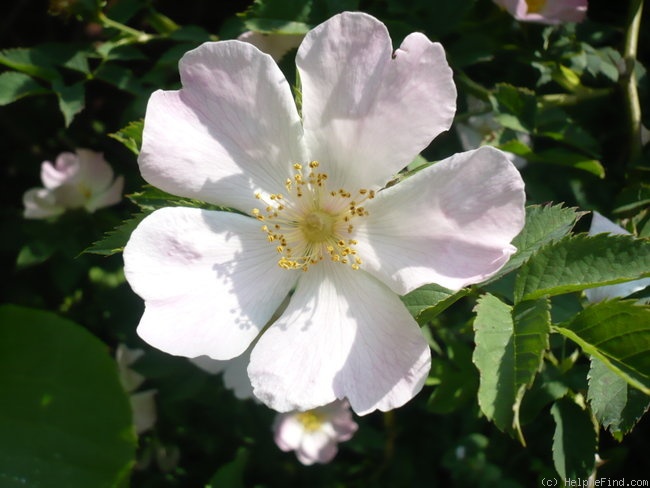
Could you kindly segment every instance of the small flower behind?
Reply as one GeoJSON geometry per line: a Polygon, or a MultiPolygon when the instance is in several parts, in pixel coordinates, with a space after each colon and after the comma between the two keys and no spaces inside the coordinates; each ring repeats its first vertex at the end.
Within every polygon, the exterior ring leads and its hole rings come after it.
{"type": "Polygon", "coordinates": [[[327,464],[334,458],[338,451],[337,444],[349,440],[357,430],[358,426],[354,421],[347,401],[338,400],[328,405],[303,412],[290,412],[277,415],[273,427],[275,441],[279,448],[286,452],[294,450],[299,461],[305,465],[311,465],[315,463],[327,464]]]}
{"type": "Polygon", "coordinates": [[[41,179],[45,188],[34,188],[27,191],[23,196],[24,210],[24,217],[32,219],[43,219],[60,215],[67,210],[83,208],[91,213],[98,209],[119,203],[121,199],[124,183],[122,175],[115,178],[112,168],[105,160],[102,154],[85,149],[77,149],[76,153],[64,152],[59,155],[53,165],[50,161],[43,162],[41,166],[41,179]]]}
{"type": "Polygon", "coordinates": [[[492,0],[498,5],[507,10],[515,19],[525,22],[530,22],[553,25],[569,22],[582,22],[586,16],[588,4],[588,0],[492,0]]]}

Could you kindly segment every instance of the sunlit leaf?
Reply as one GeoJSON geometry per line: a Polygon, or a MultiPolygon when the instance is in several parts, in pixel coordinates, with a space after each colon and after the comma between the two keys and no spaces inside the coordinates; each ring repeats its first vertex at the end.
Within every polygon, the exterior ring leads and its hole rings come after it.
{"type": "Polygon", "coordinates": [[[142,134],[144,126],[144,120],[139,120],[137,121],[132,121],[124,127],[116,132],[108,134],[112,138],[119,141],[136,155],[139,154],[142,143],[142,134]]]}
{"type": "Polygon", "coordinates": [[[458,300],[469,293],[469,289],[462,289],[456,292],[451,291],[435,284],[429,284],[421,287],[403,296],[402,300],[405,304],[412,315],[421,323],[423,323],[433,318],[458,300]]]}
{"type": "Polygon", "coordinates": [[[503,275],[517,268],[522,264],[537,250],[547,243],[558,240],[563,237],[572,229],[576,222],[584,213],[559,205],[533,205],[526,208],[526,220],[524,228],[512,243],[518,250],[500,271],[497,276],[503,275]]]}
{"type": "Polygon", "coordinates": [[[515,297],[517,301],[534,299],[547,295],[556,295],[609,284],[614,284],[644,277],[650,275],[650,242],[625,235],[608,235],[602,234],[593,236],[581,235],[569,236],[544,247],[534,254],[520,269],[515,283],[515,297]]]}
{"type": "Polygon", "coordinates": [[[612,300],[597,303],[589,306],[571,320],[554,327],[553,330],[567,337],[579,345],[585,353],[595,357],[601,361],[611,370],[631,385],[650,395],[650,306],[639,304],[633,300],[612,300]]]}
{"type": "Polygon", "coordinates": [[[476,318],[474,324],[476,346],[473,358],[481,376],[478,398],[481,409],[488,419],[492,420],[501,430],[509,432],[515,427],[522,442],[523,437],[519,428],[518,415],[518,407],[525,391],[532,383],[540,367],[543,353],[548,347],[548,339],[550,320],[548,301],[543,300],[519,303],[514,309],[493,296],[486,294],[480,299],[476,308],[476,318]]]}
{"type": "Polygon", "coordinates": [[[613,436],[620,441],[624,435],[630,431],[650,406],[650,397],[639,390],[630,386],[625,380],[597,358],[592,357],[589,375],[589,383],[588,398],[595,416],[604,429],[608,429],[613,436]]]}
{"type": "Polygon", "coordinates": [[[124,222],[114,229],[106,233],[103,238],[93,244],[84,250],[85,253],[96,254],[107,256],[122,252],[128,241],[132,232],[142,220],[146,217],[146,213],[135,214],[133,218],[124,222]]]}

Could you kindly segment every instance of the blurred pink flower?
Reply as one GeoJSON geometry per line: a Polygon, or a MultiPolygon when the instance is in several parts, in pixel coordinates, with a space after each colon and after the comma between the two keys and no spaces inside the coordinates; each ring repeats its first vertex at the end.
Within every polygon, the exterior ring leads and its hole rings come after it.
{"type": "Polygon", "coordinates": [[[190,357],[205,355],[218,360],[231,359],[244,353],[255,339],[247,371],[257,398],[278,411],[309,410],[346,397],[357,414],[400,407],[421,390],[430,368],[430,349],[418,325],[398,296],[432,282],[454,290],[489,278],[502,267],[516,250],[510,243],[523,227],[525,198],[522,178],[503,153],[489,146],[455,155],[387,188],[386,184],[439,134],[450,127],[455,110],[456,91],[442,46],[417,33],[408,35],[395,52],[385,25],[365,13],[342,13],[308,32],[297,53],[297,63],[302,89],[302,116],[298,113],[289,85],[274,61],[249,44],[238,41],[209,42],[185,54],[180,63],[182,90],[154,92],[148,103],[139,163],[143,177],[151,184],[171,193],[238,210],[227,212],[178,207],[163,208],[147,216],[134,231],[124,252],[126,278],[146,304],[137,332],[144,340],[168,353],[190,357]],[[271,318],[289,294],[291,299],[276,321],[271,318]]]}
{"type": "Polygon", "coordinates": [[[115,178],[111,167],[104,159],[102,154],[85,149],[77,149],[76,153],[64,152],[58,156],[54,165],[49,161],[43,162],[41,166],[41,179],[45,188],[34,188],[27,191],[23,196],[24,218],[41,219],[59,215],[70,209],[84,208],[91,213],[100,208],[120,203],[124,183],[122,175],[115,178]]]}
{"type": "Polygon", "coordinates": [[[331,404],[304,412],[293,412],[278,414],[274,423],[274,438],[278,447],[285,452],[294,450],[299,461],[305,465],[311,465],[315,463],[328,463],[334,458],[338,451],[337,444],[349,440],[357,430],[358,426],[354,421],[347,401],[337,400],[331,404]]]}
{"type": "Polygon", "coordinates": [[[269,33],[269,34],[251,31],[246,31],[240,35],[237,39],[241,41],[247,42],[255,46],[261,51],[270,55],[277,62],[281,60],[283,56],[293,49],[298,47],[305,36],[304,34],[281,34],[269,33]]]}
{"type": "Polygon", "coordinates": [[[579,22],[583,21],[586,15],[588,6],[588,0],[492,0],[498,5],[504,8],[516,19],[520,21],[547,24],[553,25],[568,22],[579,22]]]}

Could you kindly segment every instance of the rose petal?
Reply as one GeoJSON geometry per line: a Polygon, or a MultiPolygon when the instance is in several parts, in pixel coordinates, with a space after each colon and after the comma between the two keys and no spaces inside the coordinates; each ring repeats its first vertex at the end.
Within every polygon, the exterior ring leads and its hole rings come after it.
{"type": "Polygon", "coordinates": [[[308,431],[304,433],[300,447],[296,451],[296,455],[298,459],[302,464],[309,465],[316,463],[320,463],[324,464],[329,462],[334,458],[338,451],[337,442],[322,431],[317,430],[310,432],[308,431]]]}
{"type": "Polygon", "coordinates": [[[85,204],[85,208],[90,212],[94,212],[98,209],[116,204],[120,202],[122,198],[122,194],[124,186],[124,178],[120,174],[107,189],[103,190],[99,194],[93,195],[89,201],[85,204]]]}
{"type": "Polygon", "coordinates": [[[139,335],[153,346],[172,354],[191,357],[207,355],[215,359],[229,359],[240,355],[257,335],[294,285],[297,274],[288,273],[277,266],[277,256],[273,247],[269,245],[256,220],[233,213],[205,211],[191,208],[171,207],[157,210],[142,221],[133,233],[124,251],[125,273],[131,286],[145,301],[145,311],[138,328],[139,335]]]}
{"type": "Polygon", "coordinates": [[[69,152],[62,152],[57,158],[54,165],[48,161],[43,162],[41,166],[41,179],[45,187],[49,189],[53,189],[70,182],[77,178],[80,168],[79,158],[76,154],[69,152]]]}
{"type": "Polygon", "coordinates": [[[280,449],[286,452],[297,449],[299,448],[301,443],[304,432],[304,427],[297,417],[295,413],[290,413],[278,414],[275,420],[274,431],[274,440],[280,449]]]}
{"type": "Polygon", "coordinates": [[[382,187],[392,175],[404,167],[440,133],[450,127],[455,111],[456,91],[443,49],[440,44],[430,42],[424,35],[417,33],[407,36],[398,50],[393,53],[391,40],[385,25],[365,13],[344,13],[333,17],[308,33],[299,49],[296,61],[302,86],[302,109],[305,135],[311,158],[319,161],[328,172],[333,186],[353,190],[357,187],[382,187]]]}
{"type": "Polygon", "coordinates": [[[105,192],[112,184],[114,175],[112,168],[106,161],[101,153],[99,153],[85,149],[76,149],[80,164],[79,179],[87,188],[92,194],[100,194],[105,192]]]}
{"type": "Polygon", "coordinates": [[[65,210],[63,207],[57,204],[55,195],[51,190],[44,188],[34,188],[26,191],[23,197],[23,203],[24,207],[23,217],[30,219],[44,219],[62,214],[65,210]]]}
{"type": "Polygon", "coordinates": [[[361,415],[377,409],[387,410],[400,406],[412,398],[422,387],[430,366],[430,350],[416,323],[397,296],[382,284],[364,273],[343,265],[324,261],[303,275],[285,313],[260,338],[253,350],[248,370],[256,397],[277,411],[306,410],[327,404],[338,398],[347,397],[353,409],[361,415]]]}
{"type": "Polygon", "coordinates": [[[523,227],[525,218],[524,201],[524,183],[519,173],[503,153],[491,147],[482,147],[476,150],[458,154],[431,166],[395,185],[380,192],[364,206],[370,214],[360,220],[356,235],[358,255],[363,261],[362,268],[376,276],[400,295],[428,283],[435,283],[453,290],[487,279],[499,270],[516,250],[510,243],[523,227]]]}
{"type": "Polygon", "coordinates": [[[143,145],[139,160],[142,175],[149,183],[171,193],[249,212],[256,206],[254,193],[259,189],[272,193],[282,192],[292,164],[304,160],[300,143],[302,128],[288,83],[273,59],[250,44],[238,41],[224,41],[216,43],[206,43],[184,55],[179,64],[183,89],[179,91],[157,91],[151,96],[147,108],[143,137],[143,145]]]}

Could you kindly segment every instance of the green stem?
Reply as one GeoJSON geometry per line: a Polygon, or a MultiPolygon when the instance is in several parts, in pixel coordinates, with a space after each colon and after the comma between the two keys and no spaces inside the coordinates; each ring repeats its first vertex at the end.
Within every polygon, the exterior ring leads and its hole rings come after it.
{"type": "Polygon", "coordinates": [[[643,6],[643,0],[632,0],[630,3],[630,10],[629,21],[626,32],[625,43],[623,50],[623,59],[625,63],[625,72],[621,79],[621,83],[624,91],[624,97],[628,120],[629,146],[629,160],[634,161],[640,157],[642,149],[641,138],[641,109],[637,89],[636,79],[634,73],[634,69],[637,53],[637,49],[643,6]]]}
{"type": "Polygon", "coordinates": [[[111,19],[104,14],[101,10],[98,14],[98,21],[106,28],[112,28],[117,30],[123,33],[132,38],[137,42],[146,42],[152,39],[154,36],[138,30],[132,28],[126,25],[111,19]]]}
{"type": "Polygon", "coordinates": [[[578,93],[568,94],[550,94],[539,96],[538,101],[540,108],[549,108],[555,106],[566,106],[575,105],[585,100],[587,100],[607,96],[611,94],[611,90],[607,88],[601,89],[586,89],[582,90],[578,93]]]}

